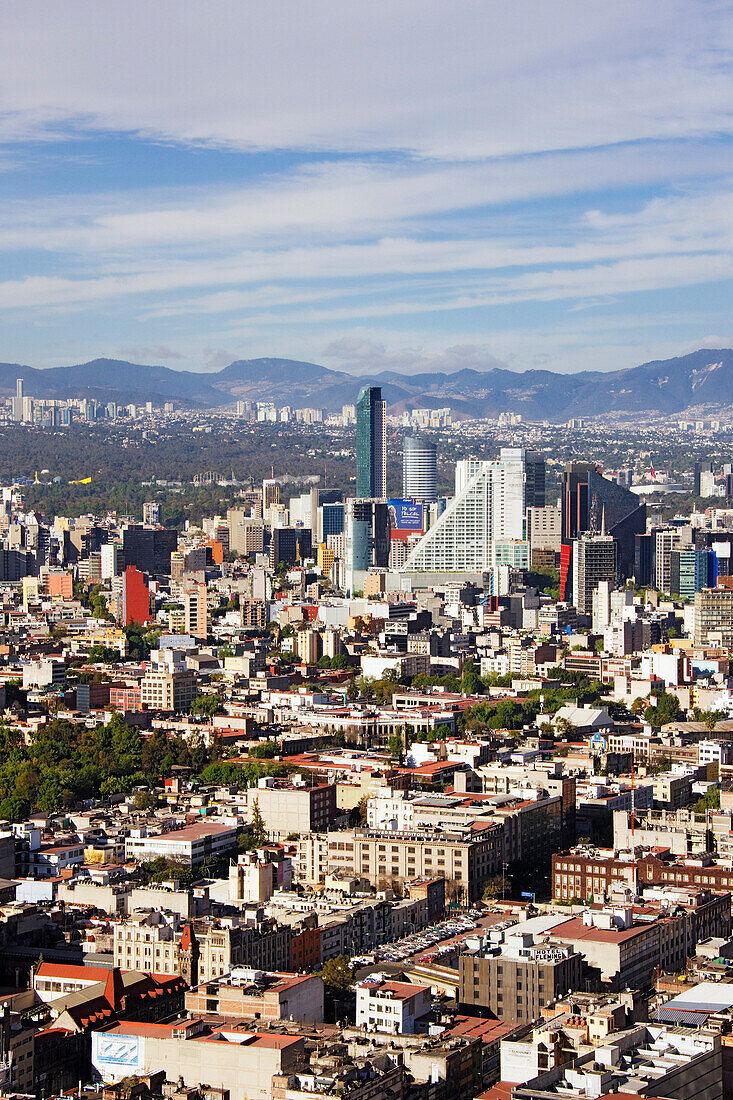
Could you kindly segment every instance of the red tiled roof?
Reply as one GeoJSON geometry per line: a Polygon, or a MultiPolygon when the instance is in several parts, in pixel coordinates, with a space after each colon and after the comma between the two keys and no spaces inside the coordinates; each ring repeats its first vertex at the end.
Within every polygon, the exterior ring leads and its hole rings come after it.
{"type": "Polygon", "coordinates": [[[108,968],[96,967],[73,964],[60,964],[43,961],[39,966],[36,973],[37,977],[49,979],[72,980],[83,980],[92,983],[105,982],[111,972],[108,968]]]}

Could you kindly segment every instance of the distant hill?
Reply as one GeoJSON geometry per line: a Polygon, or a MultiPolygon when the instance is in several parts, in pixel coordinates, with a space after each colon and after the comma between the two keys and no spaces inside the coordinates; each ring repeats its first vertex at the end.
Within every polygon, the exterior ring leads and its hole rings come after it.
{"type": "Polygon", "coordinates": [[[359,377],[308,362],[271,358],[235,361],[218,372],[206,374],[102,358],[74,366],[40,369],[14,364],[0,364],[0,397],[13,394],[17,377],[24,380],[26,394],[42,398],[84,397],[121,403],[170,401],[201,409],[227,406],[238,400],[271,401],[279,405],[322,407],[330,412],[339,411],[344,404],[354,403],[363,384],[379,384],[392,411],[397,413],[419,407],[449,407],[456,416],[494,416],[503,411],[514,411],[529,419],[598,415],[599,411],[676,413],[696,405],[730,406],[733,402],[733,349],[706,349],[673,359],[651,362],[621,371],[566,374],[544,371],[517,372],[493,367],[484,371],[467,369],[452,373],[406,375],[384,372],[359,377]]]}

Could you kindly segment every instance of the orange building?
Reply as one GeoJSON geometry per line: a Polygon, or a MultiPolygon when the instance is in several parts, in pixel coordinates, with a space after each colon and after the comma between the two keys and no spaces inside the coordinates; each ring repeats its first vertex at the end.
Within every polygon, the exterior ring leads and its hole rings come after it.
{"type": "Polygon", "coordinates": [[[73,580],[72,575],[68,572],[49,571],[45,576],[44,592],[51,598],[65,599],[69,599],[73,598],[73,580]]]}

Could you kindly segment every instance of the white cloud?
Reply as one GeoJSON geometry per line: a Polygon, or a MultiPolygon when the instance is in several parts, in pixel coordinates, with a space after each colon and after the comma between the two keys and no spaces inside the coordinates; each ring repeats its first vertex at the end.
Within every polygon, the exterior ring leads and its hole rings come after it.
{"type": "Polygon", "coordinates": [[[364,149],[408,149],[430,157],[478,157],[726,131],[730,128],[733,91],[728,71],[731,45],[730,10],[724,0],[620,0],[611,6],[603,0],[515,0],[515,4],[469,0],[427,5],[421,0],[392,0],[292,3],[243,4],[238,0],[218,0],[205,4],[182,4],[175,0],[129,0],[117,7],[78,0],[55,6],[40,0],[27,0],[4,11],[0,59],[0,95],[5,108],[4,131],[11,136],[53,132],[54,127],[117,129],[178,141],[211,142],[247,148],[364,149]]]}
{"type": "MultiPolygon", "coordinates": [[[[137,357],[221,365],[233,347],[315,356],[328,344],[331,359],[354,371],[373,359],[386,369],[451,370],[476,362],[541,362],[545,349],[529,346],[548,302],[563,319],[563,344],[585,355],[595,313],[620,314],[640,292],[698,286],[731,277],[733,248],[733,28],[729,0],[606,0],[516,1],[457,0],[449,5],[400,0],[249,4],[218,0],[202,5],[134,0],[112,7],[81,0],[59,6],[28,0],[5,11],[0,48],[0,137],[15,143],[0,154],[0,168],[27,170],[30,155],[53,184],[55,163],[68,155],[58,137],[71,137],[80,156],[69,161],[88,190],[5,200],[0,212],[0,249],[8,254],[0,294],[5,331],[62,333],[68,314],[92,315],[105,343],[151,353],[137,357]],[[286,158],[240,158],[242,182],[190,186],[181,149],[182,187],[159,187],[139,139],[197,146],[196,156],[226,157],[210,148],[285,151],[286,158]],[[141,155],[113,192],[96,192],[104,158],[86,138],[97,134],[141,155]],[[538,305],[521,311],[520,332],[495,343],[496,314],[518,302],[538,305]],[[17,144],[30,137],[43,139],[41,150],[17,144]],[[452,328],[435,348],[427,335],[452,328]]],[[[625,355],[633,341],[609,327],[602,340],[625,355]]],[[[695,331],[724,330],[725,319],[710,312],[695,331]]]]}

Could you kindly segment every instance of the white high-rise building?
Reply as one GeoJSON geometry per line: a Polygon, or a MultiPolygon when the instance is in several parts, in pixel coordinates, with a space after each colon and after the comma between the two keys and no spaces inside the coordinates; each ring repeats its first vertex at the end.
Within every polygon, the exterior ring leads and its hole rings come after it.
{"type": "Polygon", "coordinates": [[[456,496],[411,552],[402,568],[404,573],[480,573],[488,571],[494,565],[494,543],[498,541],[523,541],[526,492],[526,454],[520,448],[502,448],[498,461],[486,461],[473,458],[459,461],[456,468],[456,496]]]}
{"type": "Polygon", "coordinates": [[[420,501],[431,502],[435,500],[437,495],[437,449],[434,443],[416,436],[406,436],[403,445],[403,497],[420,501]]]}
{"type": "Polygon", "coordinates": [[[114,543],[101,544],[100,552],[101,562],[101,576],[103,580],[109,580],[118,575],[119,571],[118,558],[118,545],[114,543]]]}

